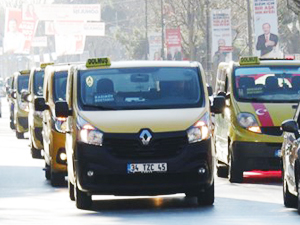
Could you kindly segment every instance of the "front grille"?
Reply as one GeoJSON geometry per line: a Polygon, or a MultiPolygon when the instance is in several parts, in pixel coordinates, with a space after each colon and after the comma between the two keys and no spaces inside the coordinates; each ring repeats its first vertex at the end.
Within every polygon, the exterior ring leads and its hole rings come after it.
{"type": "Polygon", "coordinates": [[[125,136],[123,135],[110,135],[104,138],[103,146],[107,148],[115,157],[126,159],[146,159],[168,158],[173,157],[179,155],[187,143],[187,137],[183,135],[171,135],[167,136],[158,134],[158,135],[153,134],[153,138],[150,142],[148,146],[143,145],[139,139],[139,135],[134,134],[125,136]]]}
{"type": "Polygon", "coordinates": [[[280,127],[261,127],[261,130],[263,134],[275,136],[280,136],[284,133],[283,132],[280,127]]]}

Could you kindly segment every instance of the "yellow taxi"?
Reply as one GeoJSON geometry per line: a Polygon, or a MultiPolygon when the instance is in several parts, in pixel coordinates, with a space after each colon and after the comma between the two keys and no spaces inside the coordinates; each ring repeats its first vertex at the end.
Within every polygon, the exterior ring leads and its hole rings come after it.
{"type": "Polygon", "coordinates": [[[51,65],[54,63],[44,63],[38,68],[32,68],[30,73],[29,80],[28,89],[28,93],[24,94],[24,99],[26,99],[29,103],[28,125],[29,127],[29,136],[31,151],[32,158],[38,158],[38,159],[42,158],[43,140],[42,134],[43,124],[42,120],[43,112],[35,110],[35,100],[39,97],[43,96],[43,91],[44,73],[46,65],[51,65]]]}
{"type": "Polygon", "coordinates": [[[280,128],[282,122],[287,119],[293,116],[300,97],[300,61],[279,59],[260,59],[256,57],[242,57],[239,62],[231,62],[225,70],[225,75],[218,77],[217,83],[221,84],[216,89],[217,95],[226,97],[226,108],[223,114],[216,115],[215,133],[217,160],[217,174],[221,177],[229,177],[230,182],[243,182],[243,171],[260,170],[281,170],[281,146],[283,141],[282,132],[280,128]]]}
{"type": "MultiPolygon", "coordinates": [[[[204,71],[199,62],[164,62],[146,61],[112,62],[107,58],[89,59],[85,65],[79,66],[72,66],[68,73],[66,101],[58,101],[55,105],[56,117],[67,117],[66,130],[66,144],[69,193],[71,200],[76,200],[76,206],[81,209],[86,209],[92,206],[92,195],[110,194],[115,195],[151,195],[181,193],[196,197],[199,204],[212,205],[214,201],[214,173],[215,163],[213,139],[211,131],[212,127],[210,114],[211,110],[209,100],[204,71]]],[[[215,97],[212,109],[215,113],[221,112],[225,106],[225,97],[215,97]]]]}
{"type": "Polygon", "coordinates": [[[36,99],[35,104],[35,111],[43,111],[43,131],[42,131],[44,151],[44,157],[46,166],[45,171],[45,175],[47,179],[50,179],[52,185],[55,186],[65,183],[65,177],[67,174],[67,161],[65,147],[65,134],[64,129],[66,118],[62,117],[56,117],[55,112],[55,102],[60,101],[66,101],[66,88],[69,65],[48,65],[45,70],[43,96],[36,99]]]}
{"type": "Polygon", "coordinates": [[[24,101],[24,100],[21,95],[25,90],[25,93],[28,89],[29,75],[30,71],[28,70],[22,70],[24,71],[16,72],[14,75],[14,88],[12,94],[13,100],[14,98],[14,117],[13,115],[14,121],[14,125],[16,132],[16,136],[19,140],[24,138],[24,133],[29,131],[28,130],[28,113],[29,111],[28,102],[24,101]]]}

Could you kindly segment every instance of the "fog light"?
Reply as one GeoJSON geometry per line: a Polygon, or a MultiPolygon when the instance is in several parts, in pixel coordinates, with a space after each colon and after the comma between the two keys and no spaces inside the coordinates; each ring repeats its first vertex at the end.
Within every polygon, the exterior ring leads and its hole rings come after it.
{"type": "Polygon", "coordinates": [[[205,174],[206,170],[205,168],[200,168],[198,171],[199,174],[205,174]]]}
{"type": "Polygon", "coordinates": [[[67,156],[66,153],[62,153],[60,154],[60,158],[62,161],[66,161],[67,160],[67,156]]]}
{"type": "Polygon", "coordinates": [[[87,174],[88,177],[90,177],[94,176],[94,171],[88,171],[87,174]]]}

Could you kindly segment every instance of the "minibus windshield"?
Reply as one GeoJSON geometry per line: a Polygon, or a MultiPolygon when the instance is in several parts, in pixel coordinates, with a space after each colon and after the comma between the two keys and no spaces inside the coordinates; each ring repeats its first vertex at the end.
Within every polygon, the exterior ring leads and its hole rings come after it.
{"type": "Polygon", "coordinates": [[[273,102],[298,102],[300,98],[300,68],[295,66],[266,66],[262,67],[257,67],[239,68],[235,69],[234,78],[234,90],[236,98],[241,101],[256,102],[266,102],[264,103],[273,102]]]}
{"type": "Polygon", "coordinates": [[[62,71],[58,72],[55,72],[54,77],[53,94],[54,92],[53,96],[54,102],[59,101],[65,101],[66,99],[66,90],[67,80],[68,72],[66,71],[62,71]]]}
{"type": "Polygon", "coordinates": [[[104,69],[99,69],[78,71],[78,87],[80,91],[78,95],[79,105],[85,110],[115,110],[138,109],[158,109],[181,108],[191,108],[203,106],[204,96],[203,85],[200,81],[200,72],[198,68],[172,67],[144,67],[142,68],[126,68],[104,69]]]}
{"type": "Polygon", "coordinates": [[[18,93],[21,94],[22,90],[28,90],[28,87],[29,75],[25,76],[19,76],[18,79],[18,93]]]}
{"type": "Polygon", "coordinates": [[[40,71],[36,71],[34,74],[34,94],[38,96],[42,96],[43,94],[43,90],[44,74],[44,70],[40,71]]]}

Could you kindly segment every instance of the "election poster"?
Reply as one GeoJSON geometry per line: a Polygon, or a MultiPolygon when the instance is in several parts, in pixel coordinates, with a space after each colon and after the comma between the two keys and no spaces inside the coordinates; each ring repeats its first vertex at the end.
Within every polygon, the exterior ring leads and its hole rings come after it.
{"type": "Polygon", "coordinates": [[[229,9],[219,10],[215,10],[215,9],[211,11],[212,24],[211,22],[212,40],[212,44],[211,53],[213,65],[215,68],[222,62],[228,62],[232,60],[232,53],[233,49],[232,44],[232,39],[231,16],[231,10],[229,9]]]}
{"type": "Polygon", "coordinates": [[[35,34],[37,23],[37,19],[32,19],[24,20],[22,17],[22,11],[18,9],[6,8],[5,25],[4,40],[3,42],[4,52],[10,54],[29,54],[31,46],[32,40],[35,34]]]}
{"type": "Polygon", "coordinates": [[[281,57],[282,53],[279,48],[279,43],[280,41],[278,35],[278,23],[277,8],[277,4],[276,0],[253,0],[254,6],[253,5],[254,11],[254,17],[255,39],[255,43],[256,55],[260,57],[265,58],[281,57]]]}
{"type": "Polygon", "coordinates": [[[167,60],[173,60],[180,61],[183,59],[182,54],[182,45],[181,40],[182,42],[180,28],[175,28],[177,29],[166,29],[166,36],[167,54],[167,60]]]}
{"type": "Polygon", "coordinates": [[[157,32],[152,32],[154,33],[150,33],[148,39],[149,37],[149,59],[152,60],[162,60],[161,54],[162,52],[162,37],[161,33],[157,32]]]}

